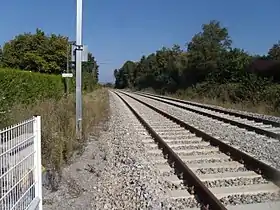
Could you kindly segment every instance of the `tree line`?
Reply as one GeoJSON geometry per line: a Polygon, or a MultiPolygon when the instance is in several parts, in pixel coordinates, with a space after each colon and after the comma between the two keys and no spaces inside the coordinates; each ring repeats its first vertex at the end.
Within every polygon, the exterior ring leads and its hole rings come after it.
{"type": "Polygon", "coordinates": [[[255,103],[266,100],[272,103],[275,108],[280,107],[280,87],[276,84],[280,82],[280,41],[271,47],[266,55],[262,55],[250,54],[243,49],[232,47],[232,40],[226,27],[223,27],[219,21],[213,20],[208,23],[202,25],[202,30],[193,36],[192,40],[186,44],[186,49],[182,49],[179,45],[175,45],[171,48],[164,47],[149,55],[143,55],[138,62],[126,61],[121,68],[114,70],[115,82],[115,88],[127,88],[139,90],[148,89],[152,89],[160,93],[178,93],[185,92],[192,97],[202,97],[217,98],[226,101],[236,102],[249,101],[255,103]]]}
{"type": "MultiPolygon", "coordinates": [[[[255,66],[250,69],[248,69],[252,62],[259,59],[267,61],[280,61],[280,42],[272,46],[267,55],[252,55],[242,49],[232,47],[232,41],[229,35],[227,28],[221,26],[220,21],[210,21],[210,23],[202,25],[202,31],[194,35],[191,41],[186,44],[187,49],[183,50],[179,45],[175,45],[171,48],[164,47],[152,54],[143,57],[137,62],[129,61],[125,62],[121,68],[114,71],[115,83],[115,88],[136,88],[141,89],[151,87],[155,89],[164,89],[170,91],[174,91],[181,88],[185,88],[207,80],[220,83],[236,82],[243,78],[249,76],[248,72],[256,71],[262,73],[255,66]]],[[[265,76],[272,77],[278,80],[277,75],[272,70],[272,74],[265,76]]]]}
{"type": "MultiPolygon", "coordinates": [[[[53,34],[47,35],[46,36],[45,32],[37,28],[35,34],[29,33],[19,34],[13,39],[3,44],[3,48],[0,47],[0,67],[4,68],[8,68],[26,70],[36,72],[51,74],[61,74],[66,71],[67,63],[67,55],[70,61],[70,52],[67,53],[67,48],[69,45],[69,38],[65,36],[53,34]]],[[[89,79],[96,83],[98,82],[99,71],[97,63],[92,53],[88,53],[88,62],[83,62],[82,67],[82,71],[85,79],[89,80],[89,79]]],[[[74,74],[75,69],[71,69],[72,65],[70,65],[70,69],[74,74]]]]}

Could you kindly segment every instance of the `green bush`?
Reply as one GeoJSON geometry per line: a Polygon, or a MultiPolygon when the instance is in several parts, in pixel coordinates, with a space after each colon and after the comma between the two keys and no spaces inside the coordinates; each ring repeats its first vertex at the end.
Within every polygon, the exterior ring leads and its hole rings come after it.
{"type": "Polygon", "coordinates": [[[27,71],[11,69],[0,69],[0,112],[5,112],[15,105],[20,104],[29,104],[34,103],[34,101],[46,99],[50,98],[55,99],[59,99],[63,96],[65,89],[65,85],[63,79],[58,75],[53,75],[37,73],[27,71]]]}
{"type": "Polygon", "coordinates": [[[95,78],[94,78],[92,73],[87,72],[83,72],[82,75],[82,87],[83,91],[88,92],[92,92],[96,87],[97,81],[95,81],[95,78]]]}

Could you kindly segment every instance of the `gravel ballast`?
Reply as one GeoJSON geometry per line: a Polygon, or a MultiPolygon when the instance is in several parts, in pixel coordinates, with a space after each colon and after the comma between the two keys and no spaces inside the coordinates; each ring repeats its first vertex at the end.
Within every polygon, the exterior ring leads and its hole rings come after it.
{"type": "Polygon", "coordinates": [[[248,132],[247,130],[236,127],[204,116],[166,104],[141,96],[133,94],[132,96],[144,101],[155,107],[160,109],[195,127],[202,130],[207,133],[227,142],[243,151],[248,153],[258,159],[280,170],[280,141],[278,140],[272,139],[266,136],[260,135],[253,132],[248,132]]]}
{"type": "MultiPolygon", "coordinates": [[[[268,129],[272,127],[271,125],[265,125],[262,123],[257,123],[252,120],[247,119],[234,116],[234,115],[222,113],[222,112],[211,110],[207,108],[203,108],[198,106],[193,105],[193,104],[202,105],[197,103],[189,104],[181,103],[183,102],[172,101],[168,99],[155,97],[156,96],[148,96],[151,97],[154,99],[157,99],[161,100],[165,102],[170,102],[173,104],[185,107],[188,109],[199,111],[203,113],[208,114],[215,116],[221,117],[228,120],[239,121],[240,121],[245,124],[255,127],[264,129],[264,130],[268,129]]],[[[243,114],[247,116],[251,116],[256,117],[260,119],[264,119],[268,120],[270,119],[269,116],[264,117],[257,114],[255,116],[250,113],[245,114],[240,112],[235,111],[235,113],[238,113],[243,114]]],[[[212,108],[217,108],[222,111],[223,111],[227,110],[225,108],[215,107],[211,107],[207,105],[204,106],[212,108]]],[[[271,119],[271,121],[276,121],[277,123],[277,117],[274,118],[276,119],[271,119]]],[[[230,111],[234,112],[232,110],[228,110],[226,111],[230,111]]]]}
{"type": "MultiPolygon", "coordinates": [[[[246,111],[234,109],[229,108],[225,108],[220,106],[208,104],[203,104],[203,105],[208,107],[211,108],[218,108],[218,109],[231,111],[237,113],[243,114],[246,115],[260,118],[273,121],[280,123],[280,117],[269,115],[262,114],[246,111]]],[[[203,103],[197,103],[199,102],[184,100],[190,102],[191,102],[191,103],[200,105],[203,103]]],[[[164,96],[171,99],[172,99],[172,97],[164,96]]],[[[180,100],[182,100],[181,98],[180,100]]]]}
{"type": "MultiPolygon", "coordinates": [[[[243,204],[248,204],[258,202],[263,202],[270,201],[279,200],[279,193],[260,193],[256,195],[237,195],[229,196],[222,198],[222,202],[227,205],[232,204],[232,205],[243,204]]],[[[153,111],[144,105],[125,95],[121,94],[133,107],[145,120],[147,120],[150,126],[157,125],[159,122],[163,124],[167,124],[166,119],[153,111]]],[[[255,178],[242,178],[236,177],[235,179],[223,180],[208,181],[204,182],[207,187],[223,187],[240,186],[258,184],[269,183],[261,177],[255,178]]],[[[194,172],[197,174],[206,174],[223,172],[230,171],[245,171],[247,170],[242,164],[240,167],[230,168],[217,168],[213,169],[211,168],[199,169],[194,172]]],[[[159,102],[154,102],[149,99],[137,96],[140,100],[150,104],[154,107],[164,110],[164,108],[159,106],[159,102]]],[[[177,117],[181,119],[183,118],[179,116],[185,116],[183,117],[191,118],[189,114],[181,113],[176,116],[177,117]]],[[[208,121],[201,119],[200,119],[200,122],[208,121]]],[[[165,111],[170,113],[170,108],[165,111]]],[[[169,105],[163,104],[165,108],[169,105]]],[[[166,171],[168,175],[168,172],[171,176],[171,172],[166,171]]],[[[204,129],[206,133],[208,127],[204,129]]],[[[173,109],[172,115],[175,115],[173,109]]],[[[200,127],[194,125],[191,123],[194,126],[200,128],[200,127]]],[[[180,188],[180,185],[177,187],[180,188]]],[[[172,186],[175,188],[176,186],[172,186]]],[[[218,129],[224,129],[220,128],[218,129]]]]}
{"type": "MultiPolygon", "coordinates": [[[[172,205],[169,199],[165,193],[164,185],[158,170],[150,162],[149,157],[146,153],[145,147],[141,140],[141,137],[134,128],[136,124],[140,124],[130,111],[118,97],[110,92],[110,105],[111,117],[106,123],[99,137],[91,136],[86,147],[82,155],[75,158],[72,164],[63,169],[61,182],[58,190],[52,193],[44,188],[43,195],[44,210],[53,209],[143,209],[173,209],[170,205],[172,205]]],[[[175,209],[181,209],[176,207],[175,209]]]]}

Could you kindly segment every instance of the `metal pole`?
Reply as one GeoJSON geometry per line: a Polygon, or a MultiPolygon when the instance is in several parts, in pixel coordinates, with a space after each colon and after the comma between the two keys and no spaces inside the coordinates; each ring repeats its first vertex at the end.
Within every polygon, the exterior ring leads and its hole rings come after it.
{"type": "Polygon", "coordinates": [[[67,48],[67,73],[69,73],[69,48],[70,44],[68,41],[67,48]]]}
{"type": "MultiPolygon", "coordinates": [[[[68,43],[67,46],[67,55],[66,53],[67,59],[67,66],[66,73],[69,73],[69,47],[70,43],[68,43]]],[[[66,95],[68,95],[69,91],[69,79],[67,78],[65,78],[66,82],[66,95]]]]}
{"type": "Polygon", "coordinates": [[[78,139],[82,139],[82,95],[81,88],[82,84],[81,71],[81,67],[82,39],[82,0],[77,0],[77,9],[76,28],[76,135],[78,139]]]}

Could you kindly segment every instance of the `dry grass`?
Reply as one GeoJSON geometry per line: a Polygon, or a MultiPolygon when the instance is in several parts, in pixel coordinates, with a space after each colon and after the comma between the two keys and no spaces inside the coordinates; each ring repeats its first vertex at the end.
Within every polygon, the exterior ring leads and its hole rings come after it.
{"type": "Polygon", "coordinates": [[[251,112],[256,113],[263,114],[267,115],[280,116],[280,112],[274,108],[271,104],[264,102],[256,104],[254,104],[249,102],[235,103],[229,102],[230,100],[225,102],[220,100],[216,98],[212,98],[202,97],[199,98],[195,97],[190,98],[184,95],[179,96],[176,94],[172,95],[168,95],[171,97],[179,98],[181,99],[188,100],[201,103],[219,106],[226,108],[228,108],[238,110],[251,112]]]}
{"type": "Polygon", "coordinates": [[[39,102],[34,105],[26,107],[20,106],[16,106],[11,110],[9,118],[9,124],[21,121],[36,114],[41,116],[42,120],[42,162],[44,166],[55,171],[60,171],[61,167],[70,160],[70,158],[76,150],[81,150],[89,133],[93,131],[95,125],[106,119],[107,119],[109,108],[108,94],[106,89],[98,89],[93,92],[85,94],[83,97],[83,140],[77,140],[75,136],[75,99],[73,95],[58,101],[52,100],[48,100],[41,102],[39,102]]]}

